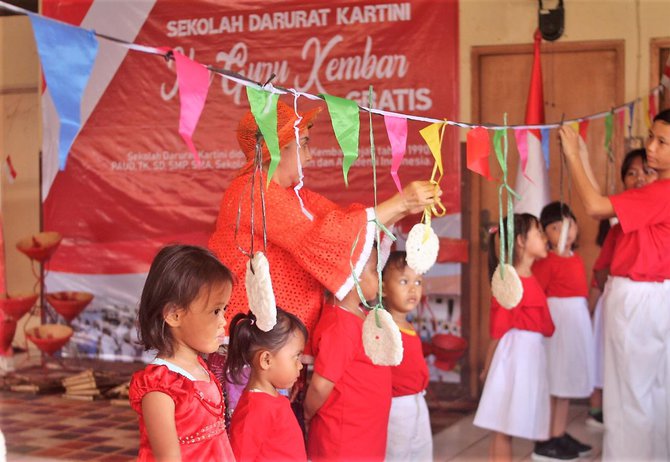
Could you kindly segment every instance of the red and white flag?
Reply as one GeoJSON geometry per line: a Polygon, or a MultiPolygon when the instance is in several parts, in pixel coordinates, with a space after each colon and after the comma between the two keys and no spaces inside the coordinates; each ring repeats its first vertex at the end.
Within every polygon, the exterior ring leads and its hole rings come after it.
{"type": "Polygon", "coordinates": [[[670,55],[669,55],[667,60],[666,61],[661,79],[661,83],[665,88],[666,90],[670,88],[670,55]]]}
{"type": "MultiPolygon", "coordinates": [[[[527,151],[527,162],[519,162],[515,190],[520,196],[515,205],[515,213],[530,213],[539,218],[542,209],[550,200],[548,174],[542,150],[542,135],[540,129],[534,129],[526,131],[527,141],[526,145],[527,151]],[[522,167],[525,163],[525,171],[522,167]]],[[[544,112],[543,87],[540,53],[541,35],[537,30],[535,34],[534,57],[530,86],[527,103],[525,124],[541,124],[545,123],[544,112]]]]}
{"type": "Polygon", "coordinates": [[[12,164],[10,156],[7,156],[5,161],[4,166],[9,184],[13,184],[17,176],[17,173],[12,164]]]}

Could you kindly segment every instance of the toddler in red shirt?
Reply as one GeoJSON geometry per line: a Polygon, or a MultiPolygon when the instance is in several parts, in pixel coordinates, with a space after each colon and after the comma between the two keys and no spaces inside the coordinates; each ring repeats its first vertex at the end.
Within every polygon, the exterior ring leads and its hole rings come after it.
{"type": "Polygon", "coordinates": [[[230,441],[235,458],[238,462],[267,461],[307,461],[303,434],[287,397],[280,394],[276,389],[290,389],[298,378],[303,367],[301,357],[307,337],[307,329],[297,316],[277,308],[277,322],[271,330],[266,332],[257,327],[255,315],[239,313],[232,320],[229,346],[226,367],[227,380],[239,384],[246,380],[245,367],[250,369],[247,385],[238,402],[232,417],[230,429],[230,441]]]}
{"type": "MultiPolygon", "coordinates": [[[[485,366],[481,376],[485,383],[473,425],[493,431],[490,450],[491,460],[512,460],[512,437],[534,440],[546,439],[549,435],[550,399],[547,376],[546,343],[545,337],[550,337],[555,332],[543,291],[530,270],[535,259],[547,256],[546,239],[540,228],[537,218],[529,214],[514,214],[514,267],[523,285],[523,295],[519,304],[511,309],[504,308],[492,296],[490,322],[491,338],[485,366]]],[[[495,249],[495,232],[489,240],[489,269],[492,276],[498,262],[495,249]]]]}
{"type": "Polygon", "coordinates": [[[382,273],[383,282],[382,289],[383,303],[400,329],[403,347],[403,356],[400,365],[391,367],[392,379],[392,398],[386,450],[386,461],[428,461],[433,459],[433,445],[428,407],[424,396],[429,380],[429,371],[422,352],[421,340],[411,323],[407,319],[407,315],[415,309],[421,300],[423,277],[407,265],[405,251],[396,251],[391,253],[382,273]]]}
{"type": "MultiPolygon", "coordinates": [[[[389,413],[391,402],[391,372],[389,367],[374,365],[365,353],[362,339],[363,325],[367,312],[362,308],[358,290],[355,286],[337,305],[325,305],[314,332],[312,344],[315,355],[314,371],[305,400],[305,420],[309,423],[308,436],[308,454],[311,461],[383,461],[385,456],[389,413]]],[[[365,300],[371,300],[378,295],[377,252],[373,249],[371,256],[363,268],[359,277],[360,290],[365,300]]]]}

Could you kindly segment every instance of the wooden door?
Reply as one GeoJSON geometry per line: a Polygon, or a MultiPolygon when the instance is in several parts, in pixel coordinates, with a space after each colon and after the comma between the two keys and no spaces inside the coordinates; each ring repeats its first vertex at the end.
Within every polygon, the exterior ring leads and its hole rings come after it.
{"type": "MultiPolygon", "coordinates": [[[[595,41],[597,42],[547,43],[542,44],[542,61],[546,122],[555,122],[601,112],[624,102],[624,41],[595,41]]],[[[508,124],[523,124],[533,57],[533,46],[527,45],[476,47],[472,49],[472,122],[503,124],[503,113],[507,112],[508,124]]],[[[467,173],[471,178],[469,191],[470,222],[471,262],[469,270],[470,324],[469,379],[471,395],[478,396],[481,386],[477,376],[483,365],[488,344],[490,295],[486,252],[488,224],[498,219],[498,181],[487,182],[478,175],[467,173]]],[[[618,170],[623,152],[623,141],[615,143],[616,164],[609,164],[604,148],[604,119],[590,122],[587,140],[593,169],[603,191],[620,187],[618,170]]],[[[570,204],[576,216],[580,228],[579,249],[589,272],[598,251],[595,241],[598,227],[597,221],[587,217],[575,191],[569,194],[567,186],[567,172],[564,170],[564,200],[570,204]]],[[[549,175],[552,200],[559,200],[560,158],[556,131],[552,130],[551,135],[549,175]]],[[[510,160],[509,169],[511,182],[515,181],[518,157],[513,135],[510,131],[510,160]]],[[[495,178],[500,177],[500,169],[491,157],[491,171],[495,178]]]]}

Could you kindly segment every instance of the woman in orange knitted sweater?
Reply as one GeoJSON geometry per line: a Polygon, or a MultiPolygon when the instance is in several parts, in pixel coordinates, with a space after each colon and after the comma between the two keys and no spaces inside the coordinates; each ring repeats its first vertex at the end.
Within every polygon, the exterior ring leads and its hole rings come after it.
{"type": "MultiPolygon", "coordinates": [[[[352,289],[353,283],[350,261],[359,275],[370,254],[375,236],[374,210],[359,204],[341,207],[322,196],[304,187],[296,193],[293,188],[300,180],[301,167],[311,159],[309,148],[309,130],[320,108],[304,113],[297,126],[299,130],[299,148],[296,142],[294,123],[298,117],[292,108],[279,100],[277,107],[278,135],[281,156],[280,161],[265,192],[267,243],[265,254],[268,260],[277,305],[299,317],[311,333],[319,317],[326,289],[340,299],[352,289]],[[360,230],[366,228],[361,232],[352,258],[352,248],[360,230]]],[[[225,191],[221,204],[215,232],[210,238],[209,246],[225,265],[243,282],[248,258],[239,250],[238,245],[249,250],[251,238],[251,217],[250,178],[253,172],[256,141],[261,134],[250,110],[240,121],[237,132],[238,142],[248,162],[225,191]],[[239,228],[235,231],[239,211],[239,228]]],[[[419,213],[438,199],[442,192],[428,181],[416,181],[407,185],[402,194],[397,194],[377,206],[376,214],[379,221],[388,226],[410,214],[419,213]]],[[[235,284],[226,316],[231,319],[235,314],[249,310],[244,284],[235,284]]],[[[263,250],[262,214],[260,197],[256,188],[254,204],[254,248],[263,250]]],[[[266,143],[262,141],[263,175],[267,173],[270,157],[266,143]]]]}

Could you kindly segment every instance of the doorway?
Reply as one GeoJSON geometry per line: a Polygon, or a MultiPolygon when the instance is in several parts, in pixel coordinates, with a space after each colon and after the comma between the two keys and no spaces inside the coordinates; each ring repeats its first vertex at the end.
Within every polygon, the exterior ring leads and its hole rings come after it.
{"type": "MultiPolygon", "coordinates": [[[[557,122],[604,111],[624,102],[624,40],[603,41],[542,43],[542,65],[546,122],[557,122]]],[[[490,293],[487,264],[488,226],[498,220],[498,180],[488,182],[478,175],[468,172],[471,186],[463,192],[469,196],[464,202],[469,210],[470,249],[469,286],[465,288],[469,297],[469,390],[472,397],[478,397],[482,386],[478,376],[484,362],[489,339],[489,321],[490,293]]],[[[471,120],[475,123],[491,123],[503,125],[503,114],[507,112],[508,124],[523,124],[533,58],[533,44],[476,47],[472,48],[472,107],[471,120]]],[[[623,134],[615,132],[614,148],[615,164],[609,164],[604,145],[605,128],[603,119],[591,120],[586,141],[589,149],[591,165],[602,191],[620,190],[618,170],[623,154],[623,134]]],[[[599,250],[595,242],[599,223],[586,215],[580,202],[567,186],[567,172],[563,172],[563,200],[571,205],[579,224],[579,251],[584,259],[588,275],[599,250]]],[[[551,200],[559,200],[560,182],[560,158],[556,130],[551,130],[549,175],[551,200]]],[[[511,182],[515,180],[518,158],[515,142],[511,141],[509,170],[511,182]]],[[[501,172],[496,162],[491,158],[491,173],[494,178],[500,178],[501,172]]]]}

